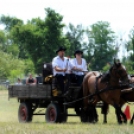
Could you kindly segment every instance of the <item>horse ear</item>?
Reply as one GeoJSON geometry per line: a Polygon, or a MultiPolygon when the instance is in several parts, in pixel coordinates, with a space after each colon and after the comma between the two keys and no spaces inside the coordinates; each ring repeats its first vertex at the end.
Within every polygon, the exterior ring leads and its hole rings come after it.
{"type": "Polygon", "coordinates": [[[119,59],[116,61],[115,57],[114,59],[114,63],[116,67],[119,67],[121,64],[119,59]]]}

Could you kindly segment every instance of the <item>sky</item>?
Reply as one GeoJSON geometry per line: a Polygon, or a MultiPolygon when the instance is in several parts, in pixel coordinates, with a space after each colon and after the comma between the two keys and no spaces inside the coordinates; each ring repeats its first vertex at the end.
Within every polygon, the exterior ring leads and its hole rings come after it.
{"type": "Polygon", "coordinates": [[[44,19],[46,15],[45,12],[44,8],[50,7],[60,14],[63,15],[63,21],[67,26],[70,22],[71,23],[75,25],[81,24],[84,26],[89,26],[98,21],[108,21],[110,24],[111,28],[115,31],[121,31],[125,32],[131,29],[134,25],[134,0],[0,0],[0,15],[3,15],[1,14],[12,16],[24,20],[24,22],[33,18],[41,17],[40,18],[44,19]]]}
{"type": "MultiPolygon", "coordinates": [[[[71,23],[76,26],[76,25],[81,24],[85,27],[88,27],[98,21],[107,21],[110,23],[111,29],[119,35],[123,37],[128,36],[129,31],[133,28],[134,24],[134,0],[0,0],[0,16],[3,15],[8,15],[12,17],[16,17],[23,20],[25,23],[33,18],[35,18],[39,17],[43,20],[46,16],[45,11],[44,9],[50,7],[50,8],[55,10],[55,11],[63,16],[63,21],[67,26],[70,22],[71,23]]],[[[0,28],[2,28],[1,25],[0,28]]]]}

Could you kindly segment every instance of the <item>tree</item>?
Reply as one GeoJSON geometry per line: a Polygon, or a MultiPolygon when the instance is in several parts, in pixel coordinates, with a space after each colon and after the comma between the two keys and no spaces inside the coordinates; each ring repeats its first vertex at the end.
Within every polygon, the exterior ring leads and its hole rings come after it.
{"type": "Polygon", "coordinates": [[[12,36],[11,32],[14,27],[19,27],[23,25],[23,21],[15,17],[13,17],[2,15],[0,19],[0,24],[6,25],[5,26],[5,28],[3,32],[5,35],[5,43],[3,43],[3,49],[2,49],[4,52],[11,53],[16,57],[22,58],[18,56],[21,54],[19,53],[23,53],[23,57],[24,55],[23,50],[21,51],[19,51],[20,47],[19,49],[20,45],[18,43],[14,43],[14,38],[16,38],[12,36]]]}
{"type": "Polygon", "coordinates": [[[66,38],[67,38],[69,43],[69,47],[67,51],[67,53],[71,56],[73,56],[74,52],[78,49],[82,49],[83,41],[82,43],[83,38],[84,30],[82,26],[83,25],[77,25],[76,27],[72,24],[70,23],[67,30],[68,30],[66,34],[66,38]]]}
{"type": "Polygon", "coordinates": [[[129,57],[129,59],[132,63],[132,68],[134,71],[134,27],[133,27],[130,32],[129,35],[130,40],[129,43],[129,50],[133,51],[132,52],[129,57]]]}
{"type": "MultiPolygon", "coordinates": [[[[60,14],[57,13],[53,10],[49,8],[45,9],[46,13],[46,17],[45,20],[41,20],[40,18],[35,18],[30,21],[30,19],[27,24],[19,26],[17,25],[12,28],[12,33],[11,33],[14,38],[14,41],[20,44],[20,51],[23,50],[27,55],[27,56],[31,58],[35,66],[37,74],[38,72],[39,74],[42,70],[42,66],[43,62],[51,62],[53,57],[55,56],[55,52],[59,45],[65,45],[65,39],[62,32],[64,26],[65,25],[61,23],[63,18],[60,14]]],[[[20,57],[22,57],[21,55],[20,57]]]]}
{"type": "Polygon", "coordinates": [[[86,46],[86,50],[89,52],[87,53],[90,58],[91,58],[89,62],[92,64],[90,65],[93,70],[102,70],[103,68],[107,63],[112,61],[114,56],[117,52],[114,48],[113,44],[115,39],[115,36],[113,31],[112,31],[108,22],[98,21],[98,22],[92,25],[91,24],[91,28],[90,32],[88,29],[87,31],[89,42],[90,43],[86,46]],[[91,39],[95,40],[91,43],[91,39]]]}
{"type": "Polygon", "coordinates": [[[15,17],[13,17],[2,15],[0,19],[0,24],[1,24],[5,25],[5,29],[6,31],[10,31],[12,28],[13,27],[16,25],[21,25],[19,26],[23,25],[23,21],[15,17]]]}
{"type": "Polygon", "coordinates": [[[15,57],[11,54],[8,54],[0,50],[0,66],[1,64],[0,69],[0,77],[9,77],[12,71],[15,70],[21,74],[25,74],[24,73],[27,66],[25,65],[24,61],[21,60],[17,58],[13,58],[15,57]]]}
{"type": "Polygon", "coordinates": [[[6,44],[7,38],[5,33],[1,30],[0,31],[0,49],[4,51],[6,51],[6,44]]]}

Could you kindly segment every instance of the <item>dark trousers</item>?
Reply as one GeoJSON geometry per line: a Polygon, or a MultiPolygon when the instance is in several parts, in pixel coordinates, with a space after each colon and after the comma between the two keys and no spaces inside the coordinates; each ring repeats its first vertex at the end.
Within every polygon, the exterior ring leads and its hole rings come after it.
{"type": "Polygon", "coordinates": [[[76,82],[78,86],[82,86],[81,85],[83,81],[84,75],[76,75],[76,82]]]}
{"type": "Polygon", "coordinates": [[[70,79],[69,75],[66,75],[64,76],[60,74],[56,74],[56,76],[55,76],[57,80],[57,83],[59,87],[62,92],[63,95],[68,89],[69,85],[69,80],[70,82],[69,77],[70,79]]]}
{"type": "Polygon", "coordinates": [[[77,75],[72,73],[71,75],[70,73],[70,78],[69,76],[71,83],[76,83],[78,85],[76,86],[81,86],[81,85],[83,81],[84,75],[77,75]]]}

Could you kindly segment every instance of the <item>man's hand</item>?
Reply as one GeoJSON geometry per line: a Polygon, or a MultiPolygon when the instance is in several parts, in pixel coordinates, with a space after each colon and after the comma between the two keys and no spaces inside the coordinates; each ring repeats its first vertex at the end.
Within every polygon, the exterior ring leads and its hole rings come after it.
{"type": "Polygon", "coordinates": [[[63,68],[63,72],[66,72],[67,71],[66,67],[64,70],[63,68]]]}
{"type": "Polygon", "coordinates": [[[66,72],[67,71],[66,67],[65,69],[62,69],[57,66],[55,68],[56,71],[61,72],[66,72]]]}

